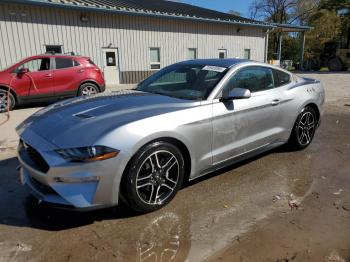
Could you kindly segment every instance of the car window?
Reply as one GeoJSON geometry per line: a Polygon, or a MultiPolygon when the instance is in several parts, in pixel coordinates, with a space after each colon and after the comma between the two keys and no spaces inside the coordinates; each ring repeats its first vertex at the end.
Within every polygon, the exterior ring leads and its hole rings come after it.
{"type": "Polygon", "coordinates": [[[49,70],[50,68],[50,58],[39,58],[41,59],[37,59],[31,60],[23,64],[16,69],[15,72],[17,72],[21,69],[25,68],[29,69],[30,72],[42,71],[49,70]]]}
{"type": "Polygon", "coordinates": [[[74,66],[79,66],[81,64],[75,60],[73,60],[74,64],[74,66]]]}
{"type": "Polygon", "coordinates": [[[274,82],[275,87],[279,87],[287,84],[291,82],[291,78],[289,74],[286,73],[279,70],[272,69],[273,72],[274,82]]]}
{"type": "Polygon", "coordinates": [[[234,88],[242,88],[250,90],[252,92],[257,92],[267,90],[274,88],[273,82],[272,71],[270,68],[262,67],[248,67],[242,69],[232,76],[231,78],[225,86],[225,88],[233,89],[234,88]]]}
{"type": "Polygon", "coordinates": [[[73,60],[68,58],[55,58],[56,64],[56,69],[60,69],[73,67],[73,60]]]}
{"type": "Polygon", "coordinates": [[[86,60],[91,64],[93,65],[97,65],[90,59],[86,60]]]}
{"type": "Polygon", "coordinates": [[[160,94],[180,98],[192,100],[199,100],[207,98],[215,86],[227,72],[227,68],[195,64],[176,64],[165,68],[154,74],[138,85],[137,89],[141,91],[160,94]]]}

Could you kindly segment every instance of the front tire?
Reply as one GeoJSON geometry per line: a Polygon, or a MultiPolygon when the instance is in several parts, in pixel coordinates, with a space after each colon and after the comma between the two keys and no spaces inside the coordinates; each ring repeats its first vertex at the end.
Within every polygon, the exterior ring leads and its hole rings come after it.
{"type": "Polygon", "coordinates": [[[0,113],[6,112],[8,109],[8,107],[10,111],[11,110],[14,108],[15,104],[15,100],[14,96],[11,93],[7,94],[9,93],[5,90],[0,89],[0,113]]]}
{"type": "Polygon", "coordinates": [[[164,206],[172,200],[182,185],[184,174],[184,159],[180,150],[172,144],[162,141],[157,141],[149,144],[140,149],[132,159],[122,184],[123,189],[127,203],[131,209],[137,212],[146,213],[156,210],[164,206]]]}
{"type": "Polygon", "coordinates": [[[91,83],[86,83],[81,85],[78,91],[78,96],[88,96],[98,94],[100,90],[99,89],[95,84],[91,83]]]}
{"type": "Polygon", "coordinates": [[[299,115],[295,123],[288,143],[289,143],[290,147],[297,150],[301,150],[305,148],[312,142],[315,132],[318,121],[316,112],[315,111],[312,107],[308,106],[303,109],[303,110],[299,115]]]}

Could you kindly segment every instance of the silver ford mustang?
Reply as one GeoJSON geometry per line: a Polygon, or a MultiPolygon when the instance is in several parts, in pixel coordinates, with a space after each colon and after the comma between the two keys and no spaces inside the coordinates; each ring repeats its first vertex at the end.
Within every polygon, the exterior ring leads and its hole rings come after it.
{"type": "Polygon", "coordinates": [[[311,143],[322,116],[325,93],[320,82],[312,79],[301,78],[286,71],[266,64],[238,59],[207,59],[181,62],[164,68],[142,82],[133,90],[76,98],[54,104],[37,112],[16,128],[20,138],[18,157],[21,164],[20,175],[22,183],[27,185],[39,200],[63,207],[81,209],[91,209],[117,205],[120,200],[127,203],[130,208],[139,212],[148,212],[166,205],[175,195],[185,180],[191,180],[233,163],[287,143],[296,150],[303,149],[311,143]]]}

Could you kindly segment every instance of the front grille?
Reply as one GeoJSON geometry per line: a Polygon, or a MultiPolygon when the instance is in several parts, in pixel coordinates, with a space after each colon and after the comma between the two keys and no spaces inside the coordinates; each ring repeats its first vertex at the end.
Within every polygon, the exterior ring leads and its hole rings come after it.
{"type": "Polygon", "coordinates": [[[21,140],[20,143],[20,145],[21,149],[26,151],[31,161],[32,161],[34,165],[33,167],[44,173],[45,173],[49,170],[49,166],[45,160],[40,154],[38,151],[28,144],[21,140]]]}

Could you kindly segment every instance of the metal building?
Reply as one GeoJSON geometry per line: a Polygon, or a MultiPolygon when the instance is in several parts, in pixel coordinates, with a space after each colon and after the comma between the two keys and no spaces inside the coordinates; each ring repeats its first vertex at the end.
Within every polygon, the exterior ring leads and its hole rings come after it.
{"type": "Polygon", "coordinates": [[[268,31],[279,26],[177,2],[158,0],[20,0],[6,1],[2,0],[0,4],[0,70],[12,64],[25,57],[52,51],[59,53],[72,52],[83,55],[90,56],[95,63],[103,69],[107,84],[136,83],[157,70],[178,61],[200,58],[235,57],[245,58],[261,61],[266,61],[267,39],[268,31]]]}

